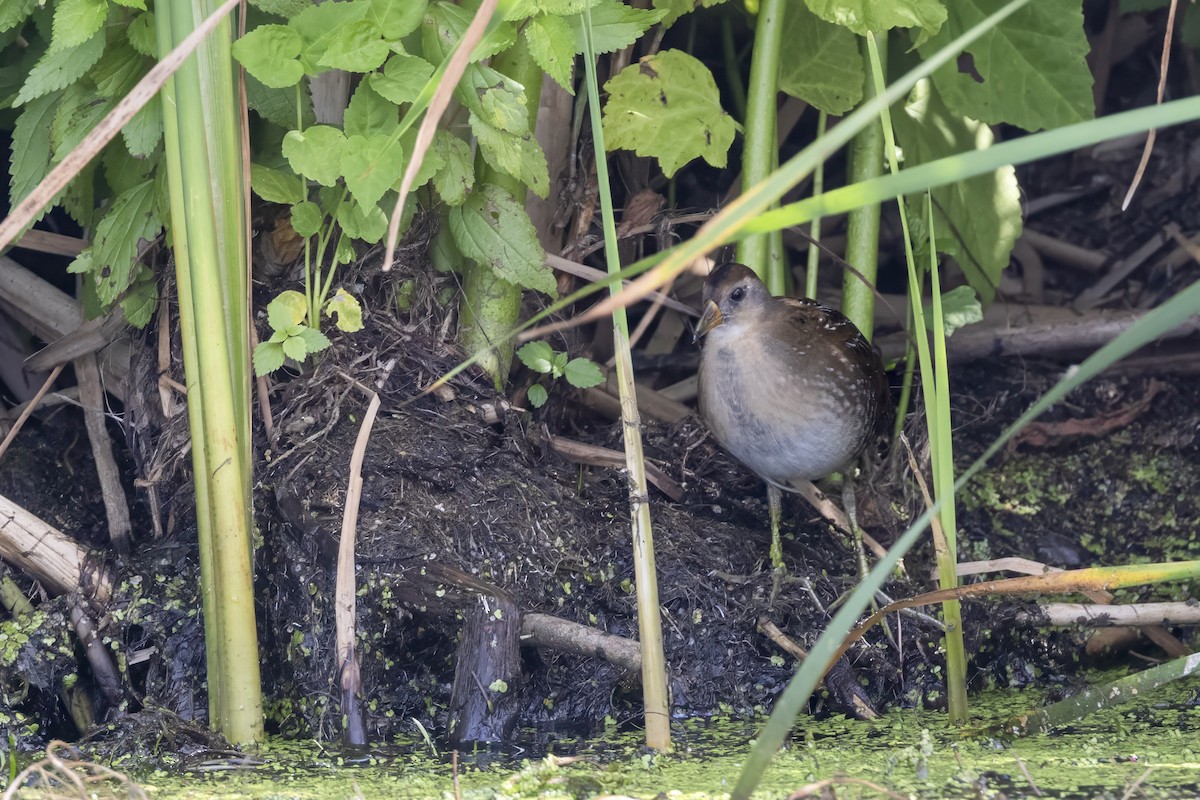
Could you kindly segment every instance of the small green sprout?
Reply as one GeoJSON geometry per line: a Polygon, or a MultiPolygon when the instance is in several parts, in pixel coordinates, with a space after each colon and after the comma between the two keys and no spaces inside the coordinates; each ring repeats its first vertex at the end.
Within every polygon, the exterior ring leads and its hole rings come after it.
{"type": "MultiPolygon", "coordinates": [[[[528,343],[519,349],[517,354],[521,361],[534,372],[551,375],[551,381],[564,377],[569,385],[578,388],[587,388],[598,385],[605,380],[599,365],[589,359],[580,357],[568,360],[568,353],[556,351],[544,341],[528,343]]],[[[548,398],[548,389],[540,383],[535,383],[528,390],[529,402],[536,408],[543,406],[548,398]]]]}

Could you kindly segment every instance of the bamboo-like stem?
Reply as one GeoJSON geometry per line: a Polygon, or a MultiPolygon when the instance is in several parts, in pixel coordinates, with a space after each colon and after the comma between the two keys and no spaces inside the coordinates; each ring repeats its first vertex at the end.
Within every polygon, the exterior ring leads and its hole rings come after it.
{"type": "MultiPolygon", "coordinates": [[[[463,293],[460,315],[459,341],[469,353],[490,347],[490,355],[479,363],[490,374],[497,389],[501,390],[507,379],[514,353],[513,341],[507,335],[519,318],[522,289],[497,275],[489,265],[469,262],[464,270],[463,293]]],[[[492,59],[492,67],[525,87],[526,105],[531,130],[535,127],[542,83],[542,74],[522,38],[508,50],[492,59]]],[[[480,152],[476,159],[476,171],[479,183],[490,183],[505,189],[523,206],[527,189],[522,181],[487,164],[480,152]]]]}
{"type": "MultiPolygon", "coordinates": [[[[821,218],[817,217],[810,223],[810,243],[807,255],[805,296],[812,298],[817,296],[819,269],[821,230],[821,218]]],[[[820,163],[813,172],[812,197],[818,197],[824,192],[824,163],[820,163]]],[[[817,124],[817,138],[824,136],[827,126],[828,116],[825,111],[820,111],[817,124]]]]}
{"type": "MultiPolygon", "coordinates": [[[[872,337],[874,325],[874,288],[878,267],[878,248],[880,224],[880,204],[872,203],[857,208],[848,214],[846,261],[860,273],[862,278],[847,270],[843,280],[843,311],[869,341],[872,337]]],[[[856,184],[882,175],[884,139],[882,124],[871,124],[862,129],[855,137],[850,147],[848,183],[856,184]]],[[[864,103],[874,98],[885,84],[876,84],[868,71],[864,89],[864,103]]],[[[886,60],[886,36],[878,42],[881,64],[886,60]]],[[[868,45],[864,43],[864,60],[869,60],[868,45]]]]}
{"type": "MultiPolygon", "coordinates": [[[[647,746],[660,751],[669,751],[671,744],[666,665],[663,643],[648,489],[642,446],[640,416],[637,404],[629,340],[629,329],[624,307],[619,307],[613,312],[614,348],[623,426],[630,508],[640,644],[642,656],[642,684],[647,746]]],[[[620,272],[615,222],[605,150],[594,52],[592,47],[590,10],[585,9],[583,26],[585,43],[584,61],[605,240],[606,264],[610,275],[620,272]]],[[[611,291],[615,294],[621,290],[615,283],[611,291]]]]}
{"type": "MultiPolygon", "coordinates": [[[[234,743],[249,744],[263,740],[263,725],[251,565],[247,441],[249,397],[248,332],[232,333],[233,329],[247,324],[244,242],[245,220],[226,220],[243,215],[244,203],[236,188],[242,185],[239,137],[215,130],[216,125],[237,125],[233,110],[217,111],[214,106],[234,103],[230,48],[231,27],[227,19],[164,88],[164,127],[171,212],[171,240],[174,245],[191,423],[209,673],[210,723],[234,743]],[[206,331],[203,345],[196,339],[199,330],[206,331]],[[234,141],[232,153],[220,150],[234,141]],[[227,61],[224,69],[208,62],[227,61]]],[[[164,53],[196,26],[188,8],[166,5],[157,10],[159,42],[164,53]]]]}
{"type": "MultiPolygon", "coordinates": [[[[782,38],[783,14],[787,0],[762,0],[758,13],[747,97],[742,177],[743,192],[760,183],[777,167],[777,89],[782,38]]],[[[787,287],[781,230],[767,234],[757,234],[740,241],[737,247],[737,258],[761,276],[773,295],[785,294],[787,287]]]]}

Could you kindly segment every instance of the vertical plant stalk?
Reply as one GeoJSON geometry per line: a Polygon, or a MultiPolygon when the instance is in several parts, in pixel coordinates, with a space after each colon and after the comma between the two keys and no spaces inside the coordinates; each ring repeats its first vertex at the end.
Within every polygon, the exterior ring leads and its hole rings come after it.
{"type": "MultiPolygon", "coordinates": [[[[811,221],[810,230],[810,242],[807,255],[805,288],[804,295],[811,298],[816,298],[818,284],[822,219],[819,215],[811,221]]],[[[812,196],[817,197],[824,193],[824,162],[818,164],[813,173],[812,196]]],[[[817,124],[817,137],[819,138],[826,133],[828,114],[824,111],[820,111],[817,124]]]]}
{"type": "MultiPolygon", "coordinates": [[[[930,265],[934,350],[932,354],[921,296],[922,281],[915,261],[904,198],[897,198],[908,268],[909,300],[913,323],[913,337],[917,346],[930,445],[935,499],[939,507],[938,516],[944,536],[944,546],[936,547],[940,589],[951,589],[957,586],[956,527],[948,371],[935,238],[933,227],[931,198],[926,192],[926,202],[929,207],[930,265]]],[[[947,666],[946,677],[949,717],[957,724],[965,724],[968,712],[966,689],[966,659],[960,602],[953,600],[943,603],[942,612],[946,627],[945,645],[947,666]]],[[[881,114],[881,130],[890,169],[894,174],[900,171],[889,111],[885,107],[881,114]]],[[[867,59],[874,85],[883,87],[882,57],[873,34],[867,33],[867,59]]]]}
{"type": "MultiPolygon", "coordinates": [[[[463,297],[460,314],[459,340],[468,353],[489,348],[489,355],[479,363],[492,378],[497,390],[502,390],[510,371],[514,350],[513,341],[508,335],[519,319],[522,289],[500,277],[487,265],[469,261],[464,271],[463,297]]],[[[526,106],[531,132],[536,126],[542,81],[542,72],[531,56],[523,38],[509,49],[492,59],[490,66],[525,87],[526,106]]],[[[476,159],[476,172],[480,183],[491,183],[506,190],[524,207],[527,189],[521,180],[488,165],[480,153],[476,159]]]]}
{"type": "MultiPolygon", "coordinates": [[[[263,740],[263,720],[251,566],[249,478],[249,370],[248,319],[243,183],[231,55],[232,28],[227,18],[162,89],[168,189],[171,208],[171,238],[175,255],[193,451],[210,700],[210,724],[236,744],[249,744],[263,740]],[[205,331],[203,343],[196,336],[205,331]]],[[[207,15],[214,6],[207,0],[194,6],[163,5],[156,15],[160,52],[165,54],[195,28],[194,14],[207,15]]]]}
{"type": "MultiPolygon", "coordinates": [[[[639,631],[642,661],[642,684],[647,746],[659,751],[669,750],[671,745],[666,669],[648,492],[641,438],[641,429],[630,350],[628,324],[624,307],[618,307],[613,313],[615,359],[622,417],[630,507],[639,631]]],[[[584,26],[586,83],[604,231],[607,269],[610,276],[620,272],[617,237],[604,142],[594,49],[592,43],[590,9],[584,8],[584,26]]],[[[610,290],[614,295],[620,291],[620,283],[615,283],[610,290]]]]}
{"type": "MultiPolygon", "coordinates": [[[[873,338],[874,314],[874,289],[878,268],[878,249],[880,225],[880,204],[874,203],[857,208],[848,214],[846,261],[860,273],[862,278],[849,271],[844,274],[842,310],[869,341],[873,338]]],[[[884,137],[882,124],[872,124],[863,128],[855,137],[850,146],[847,184],[855,184],[883,175],[884,137]]],[[[881,90],[868,70],[864,88],[864,103],[869,102],[881,90]]],[[[878,43],[880,63],[887,61],[886,37],[878,43]]],[[[869,63],[870,53],[864,52],[864,60],[869,63]]],[[[863,42],[864,51],[868,51],[868,44],[863,42]]]]}
{"type": "MultiPolygon", "coordinates": [[[[783,26],[783,12],[788,0],[762,0],[758,13],[746,103],[745,133],[742,172],[742,192],[760,183],[772,173],[777,163],[777,90],[783,26]]],[[[787,287],[786,267],[783,258],[782,231],[775,231],[767,234],[754,234],[739,242],[736,251],[738,260],[750,267],[762,278],[773,295],[785,294],[787,287]]]]}

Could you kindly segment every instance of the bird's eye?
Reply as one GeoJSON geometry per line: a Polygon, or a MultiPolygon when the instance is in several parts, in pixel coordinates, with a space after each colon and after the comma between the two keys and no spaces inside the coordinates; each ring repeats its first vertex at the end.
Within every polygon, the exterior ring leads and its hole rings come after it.
{"type": "Polygon", "coordinates": [[[740,286],[733,289],[730,295],[731,299],[735,302],[740,302],[744,297],[746,292],[745,288],[740,286]]]}

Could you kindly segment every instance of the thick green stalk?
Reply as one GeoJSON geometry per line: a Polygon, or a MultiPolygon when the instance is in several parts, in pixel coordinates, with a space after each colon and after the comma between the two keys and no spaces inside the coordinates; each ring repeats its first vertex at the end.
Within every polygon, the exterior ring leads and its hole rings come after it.
{"type": "MultiPolygon", "coordinates": [[[[171,237],[175,253],[191,425],[208,657],[211,724],[233,742],[245,745],[263,740],[263,726],[251,565],[248,440],[249,381],[247,331],[233,331],[248,324],[246,281],[244,200],[240,193],[242,160],[237,132],[230,52],[231,26],[227,19],[170,81],[163,95],[167,174],[171,207],[171,237]],[[204,342],[197,341],[197,331],[205,331],[204,342]],[[234,134],[216,128],[233,125],[234,134]]],[[[157,9],[160,52],[166,53],[196,26],[195,14],[206,15],[212,11],[208,0],[193,7],[165,5],[157,9]]]]}
{"type": "MultiPolygon", "coordinates": [[[[818,217],[812,220],[810,227],[810,242],[807,255],[805,290],[804,295],[814,299],[817,295],[819,271],[821,228],[822,218],[818,217]]],[[[824,191],[824,163],[820,163],[813,174],[812,196],[818,198],[824,191]]],[[[817,134],[818,138],[826,133],[828,114],[824,111],[820,111],[817,124],[817,134]]]]}
{"type": "MultiPolygon", "coordinates": [[[[781,47],[784,9],[788,0],[762,0],[758,14],[747,97],[742,178],[743,192],[762,182],[777,166],[777,91],[781,47]]],[[[761,276],[773,295],[784,294],[787,288],[786,270],[782,255],[782,232],[749,236],[737,245],[737,258],[761,276]]]]}
{"type": "MultiPolygon", "coordinates": [[[[502,279],[487,265],[468,262],[464,272],[463,298],[460,313],[459,341],[469,353],[489,348],[489,355],[480,361],[480,365],[490,374],[497,389],[503,389],[511,366],[514,350],[513,340],[507,336],[519,318],[522,288],[502,279]]],[[[530,55],[522,38],[508,50],[492,59],[490,66],[524,86],[530,131],[535,128],[542,81],[541,71],[530,55]]],[[[488,165],[480,153],[476,160],[476,173],[480,183],[491,183],[506,190],[523,205],[527,189],[522,181],[488,165]]]]}
{"type": "MultiPolygon", "coordinates": [[[[868,339],[872,339],[874,320],[874,292],[878,263],[878,245],[880,225],[880,204],[874,203],[859,207],[848,214],[846,261],[858,271],[860,275],[847,271],[843,279],[843,295],[842,310],[868,339]]],[[[883,175],[884,139],[882,125],[872,124],[863,128],[855,137],[850,147],[848,183],[855,184],[883,175]]],[[[864,89],[864,103],[878,95],[876,85],[868,69],[864,89]]],[[[881,63],[886,63],[886,36],[877,42],[881,63]]],[[[865,40],[863,46],[864,61],[870,63],[865,40]]]]}

